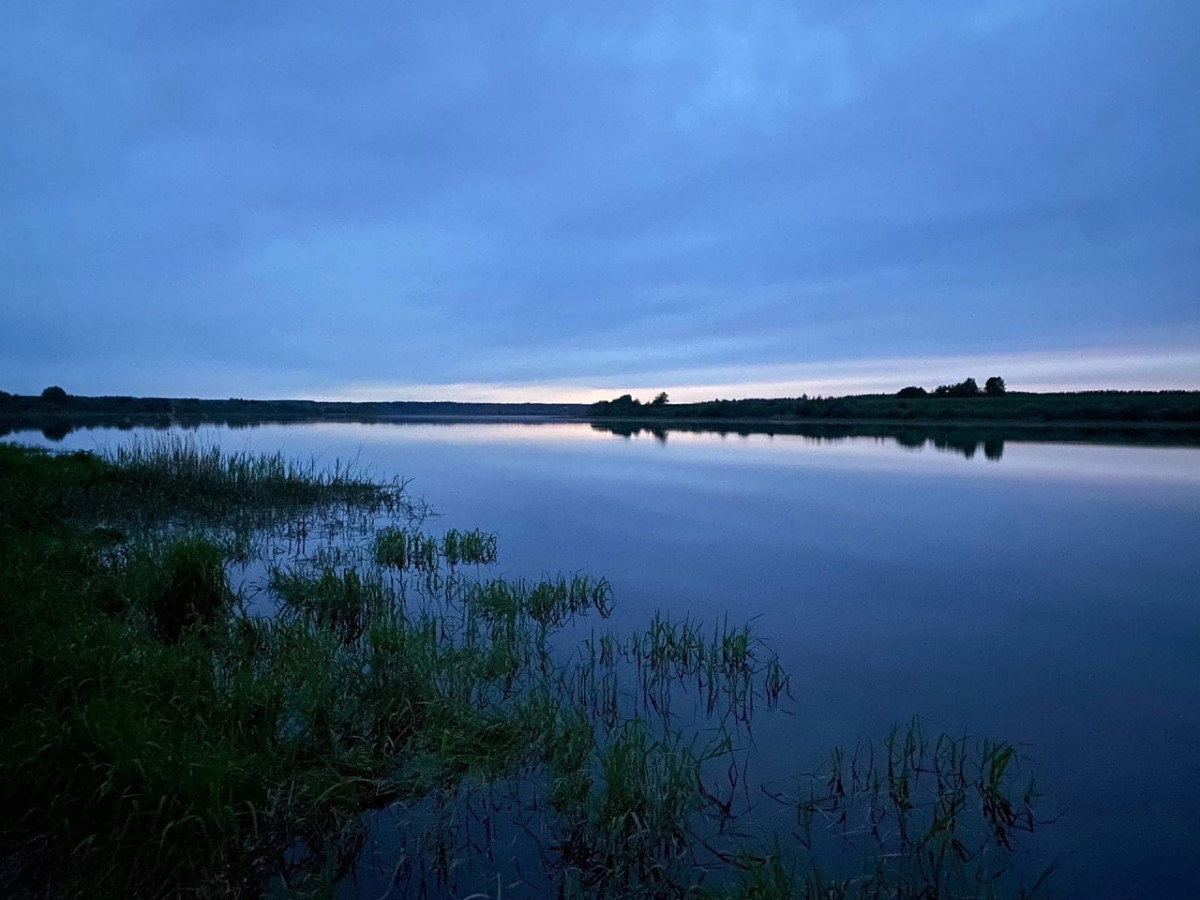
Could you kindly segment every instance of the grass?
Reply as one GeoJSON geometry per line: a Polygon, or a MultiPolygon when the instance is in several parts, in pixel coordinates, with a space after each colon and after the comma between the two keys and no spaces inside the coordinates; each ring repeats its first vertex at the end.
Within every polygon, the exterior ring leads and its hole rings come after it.
{"type": "Polygon", "coordinates": [[[157,635],[166,643],[176,643],[188,632],[205,632],[215,624],[230,594],[220,548],[202,538],[188,538],[175,544],[166,555],[162,587],[150,598],[149,609],[157,635]]]}
{"type": "Polygon", "coordinates": [[[583,617],[608,618],[614,599],[608,581],[580,573],[529,580],[493,578],[497,538],[482,531],[424,532],[425,508],[406,497],[402,481],[377,483],[342,466],[325,473],[276,458],[230,454],[171,438],[101,457],[0,447],[0,807],[14,813],[0,825],[0,891],[29,898],[330,896],[360,863],[378,810],[440,808],[439,821],[469,817],[480,792],[492,797],[486,819],[511,816],[506,832],[490,823],[486,845],[472,854],[453,838],[425,841],[421,815],[399,816],[395,828],[438,855],[430,890],[467,894],[464,854],[529,890],[575,896],[675,896],[742,891],[747,896],[868,896],[826,893],[871,884],[890,896],[919,896],[922,884],[956,897],[982,862],[1007,886],[1009,854],[1035,823],[1032,791],[1014,789],[1016,756],[1006,744],[926,743],[910,729],[889,739],[885,754],[836,756],[825,779],[778,793],[807,837],[792,847],[759,847],[732,825],[749,803],[735,801],[729,772],[744,773],[751,716],[787,698],[789,679],[768,647],[745,625],[656,616],[630,635],[594,631],[570,652],[561,629],[583,617]],[[869,850],[868,861],[847,874],[823,861],[833,837],[869,850]],[[531,850],[512,864],[502,848],[521,835],[531,850]]]}
{"type": "Polygon", "coordinates": [[[835,749],[822,772],[809,778],[798,795],[782,800],[796,809],[796,838],[807,861],[804,896],[845,898],[888,897],[900,898],[1033,896],[1045,884],[1054,865],[1046,869],[1027,887],[1014,887],[1006,878],[1014,864],[1013,850],[1019,835],[1031,833],[1044,822],[1033,809],[1039,796],[1033,773],[1020,771],[1028,765],[1011,744],[942,734],[926,739],[920,719],[913,719],[906,727],[893,729],[881,746],[862,741],[850,754],[835,749]],[[839,871],[815,864],[819,854],[831,859],[838,843],[851,861],[870,859],[870,866],[839,871]]]}

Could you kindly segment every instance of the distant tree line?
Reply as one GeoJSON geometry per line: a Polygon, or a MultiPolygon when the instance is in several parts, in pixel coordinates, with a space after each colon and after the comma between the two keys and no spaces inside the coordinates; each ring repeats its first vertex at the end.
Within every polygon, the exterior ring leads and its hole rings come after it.
{"type": "Polygon", "coordinates": [[[23,395],[0,391],[0,413],[43,413],[66,415],[76,412],[106,412],[116,415],[141,414],[170,414],[178,403],[188,402],[168,398],[116,396],[108,397],[83,397],[70,395],[62,387],[56,385],[45,388],[39,395],[23,395]]]}
{"type": "Polygon", "coordinates": [[[929,392],[914,385],[893,394],[729,400],[716,399],[697,403],[671,403],[665,391],[644,402],[628,394],[587,406],[579,404],[516,404],[395,401],[330,403],[304,400],[254,400],[72,395],[55,384],[38,395],[19,395],[0,391],[0,434],[24,428],[49,429],[58,436],[80,427],[224,423],[233,426],[273,422],[334,420],[370,422],[397,418],[447,418],[481,416],[575,417],[596,419],[829,421],[895,420],[941,422],[1102,423],[1170,423],[1200,428],[1200,391],[1032,393],[1007,391],[1002,377],[989,378],[981,391],[973,378],[929,392]]]}
{"type": "Polygon", "coordinates": [[[56,384],[43,390],[40,395],[23,395],[0,391],[0,435],[24,429],[41,429],[47,436],[58,440],[78,427],[168,427],[172,425],[224,424],[234,427],[261,423],[333,420],[370,422],[398,418],[444,418],[521,416],[543,418],[585,417],[588,408],[584,404],[504,403],[469,403],[433,401],[325,402],[302,400],[254,400],[235,398],[220,400],[189,398],[72,395],[56,384]]]}
{"type": "Polygon", "coordinates": [[[1200,391],[1129,392],[1107,391],[1061,393],[1009,392],[1001,376],[987,379],[982,390],[972,377],[958,384],[939,386],[931,393],[919,386],[909,386],[894,394],[874,394],[839,397],[809,397],[729,400],[717,399],[694,403],[641,402],[628,394],[592,404],[587,411],[590,419],[717,420],[907,420],[944,422],[965,421],[997,421],[1031,423],[1068,422],[1121,423],[1155,422],[1200,425],[1200,391]]]}

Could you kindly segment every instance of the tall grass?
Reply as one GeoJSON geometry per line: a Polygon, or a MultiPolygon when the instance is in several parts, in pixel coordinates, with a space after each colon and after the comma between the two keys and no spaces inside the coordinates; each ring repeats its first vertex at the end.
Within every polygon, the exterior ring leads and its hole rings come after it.
{"type": "Polygon", "coordinates": [[[280,503],[311,504],[337,502],[361,505],[387,505],[402,502],[404,483],[400,481],[381,483],[352,464],[335,460],[330,467],[319,467],[315,460],[302,463],[278,453],[264,454],[225,451],[215,444],[205,444],[188,435],[167,434],[147,438],[137,437],[109,452],[106,457],[112,464],[119,481],[140,488],[149,497],[164,489],[176,500],[232,501],[241,506],[280,503]]]}
{"type": "Polygon", "coordinates": [[[292,539],[302,548],[308,539],[355,522],[361,530],[373,527],[377,515],[418,522],[430,513],[424,503],[409,496],[404,479],[379,480],[353,462],[336,461],[321,467],[314,458],[302,463],[279,454],[227,451],[188,435],[169,434],[138,438],[107,452],[103,460],[109,464],[102,482],[93,486],[86,501],[89,513],[104,519],[117,518],[133,527],[156,529],[167,523],[193,531],[221,529],[238,534],[243,545],[253,534],[290,525],[292,539]]]}

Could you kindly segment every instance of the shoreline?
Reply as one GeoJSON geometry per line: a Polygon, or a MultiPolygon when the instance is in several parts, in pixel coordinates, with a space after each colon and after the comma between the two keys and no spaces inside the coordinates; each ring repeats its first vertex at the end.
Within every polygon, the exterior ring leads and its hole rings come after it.
{"type": "Polygon", "coordinates": [[[1165,420],[1105,419],[1077,420],[1070,419],[1046,420],[995,418],[802,417],[602,416],[513,413],[470,414],[466,413],[428,414],[384,413],[380,414],[326,413],[311,415],[262,415],[178,416],[165,413],[101,413],[70,411],[48,412],[0,415],[0,428],[8,427],[12,430],[38,429],[47,425],[64,424],[81,427],[155,426],[252,425],[308,423],[347,423],[370,424],[391,422],[445,424],[473,422],[539,424],[558,423],[603,425],[608,423],[660,428],[700,426],[718,430],[724,425],[794,427],[833,425],[941,428],[1021,428],[1038,429],[1071,428],[1100,430],[1193,431],[1200,435],[1200,423],[1165,420]]]}

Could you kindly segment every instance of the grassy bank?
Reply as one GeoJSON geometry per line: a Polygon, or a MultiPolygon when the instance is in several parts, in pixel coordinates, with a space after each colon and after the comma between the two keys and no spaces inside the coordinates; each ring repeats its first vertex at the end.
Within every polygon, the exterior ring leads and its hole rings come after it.
{"type": "Polygon", "coordinates": [[[107,459],[0,445],[0,809],[0,892],[15,897],[328,896],[360,874],[384,814],[412,851],[382,861],[401,891],[591,896],[897,897],[1018,895],[1009,870],[1014,839],[1035,826],[1032,788],[1008,745],[922,738],[918,723],[898,731],[873,753],[834,754],[816,777],[797,777],[756,801],[746,784],[751,719],[788,699],[789,681],[772,652],[743,624],[652,618],[641,630],[619,635],[599,627],[615,602],[607,581],[579,573],[530,581],[496,577],[497,539],[484,531],[430,530],[427,512],[398,481],[381,482],[351,468],[322,471],[277,457],[231,455],[174,439],[131,446],[107,459]],[[788,824],[770,840],[737,826],[757,802],[775,804],[788,824]],[[472,823],[486,822],[482,837],[465,839],[472,823]]]}

